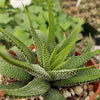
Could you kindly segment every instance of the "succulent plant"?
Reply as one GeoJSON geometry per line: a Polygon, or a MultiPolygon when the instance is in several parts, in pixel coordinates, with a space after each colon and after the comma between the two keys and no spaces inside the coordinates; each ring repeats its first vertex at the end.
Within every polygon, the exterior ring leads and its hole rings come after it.
{"type": "Polygon", "coordinates": [[[85,62],[91,58],[93,56],[99,53],[100,53],[100,50],[95,50],[97,51],[90,52],[91,44],[91,39],[90,37],[88,45],[87,47],[83,54],[79,56],[75,56],[75,42],[76,42],[78,38],[78,34],[80,30],[80,26],[84,23],[80,22],[68,37],[60,44],[56,44],[55,39],[55,33],[54,22],[53,13],[50,0],[48,0],[48,4],[49,20],[49,32],[48,37],[44,37],[37,34],[33,27],[31,19],[25,7],[23,6],[28,18],[30,24],[31,34],[33,38],[35,46],[36,46],[36,53],[35,53],[21,41],[17,38],[3,29],[1,28],[0,27],[0,31],[16,45],[17,46],[11,49],[14,53],[15,51],[16,56],[11,55],[4,49],[0,47],[0,55],[3,59],[0,60],[0,74],[16,79],[17,79],[17,81],[11,84],[4,85],[0,85],[1,92],[2,91],[4,91],[4,95],[6,96],[13,97],[21,97],[19,98],[25,97],[29,97],[43,95],[43,97],[47,100],[65,100],[65,99],[62,94],[57,87],[60,86],[69,86],[82,83],[88,82],[92,82],[100,79],[100,69],[93,69],[93,66],[85,67],[84,66],[85,62]],[[38,59],[39,63],[36,63],[36,56],[38,59]]]}

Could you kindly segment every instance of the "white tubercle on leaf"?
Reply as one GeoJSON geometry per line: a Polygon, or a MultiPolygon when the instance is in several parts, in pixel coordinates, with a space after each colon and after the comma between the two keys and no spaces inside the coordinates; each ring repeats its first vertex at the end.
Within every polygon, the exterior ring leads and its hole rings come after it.
{"type": "Polygon", "coordinates": [[[31,0],[10,0],[10,4],[11,4],[13,8],[21,8],[19,9],[24,10],[23,5],[22,7],[22,2],[24,6],[30,5],[31,4],[31,0]]]}

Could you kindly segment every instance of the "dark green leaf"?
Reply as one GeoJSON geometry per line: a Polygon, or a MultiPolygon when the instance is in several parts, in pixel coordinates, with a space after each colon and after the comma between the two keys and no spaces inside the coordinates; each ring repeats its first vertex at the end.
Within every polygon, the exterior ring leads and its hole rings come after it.
{"type": "Polygon", "coordinates": [[[44,96],[44,99],[47,100],[66,100],[63,96],[61,92],[59,90],[51,88],[44,96]]]}
{"type": "Polygon", "coordinates": [[[53,84],[53,85],[58,86],[69,86],[82,83],[91,82],[95,81],[100,79],[100,69],[90,69],[86,70],[83,70],[81,71],[76,75],[67,79],[63,80],[55,81],[53,84]]]}
{"type": "Polygon", "coordinates": [[[85,67],[72,69],[69,69],[65,70],[67,69],[62,70],[58,70],[48,71],[49,75],[52,77],[53,81],[56,80],[66,79],[75,75],[79,72],[83,70],[86,70],[94,67],[92,66],[88,67],[85,67]]]}
{"type": "Polygon", "coordinates": [[[23,82],[15,82],[11,84],[1,85],[0,84],[0,89],[17,89],[22,87],[27,83],[23,82]]]}
{"type": "Polygon", "coordinates": [[[51,5],[51,0],[48,0],[48,4],[49,8],[48,7],[49,13],[49,31],[47,43],[48,49],[50,53],[53,51],[55,44],[55,33],[54,20],[53,13],[51,5]]]}
{"type": "Polygon", "coordinates": [[[0,74],[11,77],[12,78],[21,80],[26,81],[33,79],[32,78],[32,76],[21,68],[15,66],[5,62],[0,62],[0,74]]]}
{"type": "Polygon", "coordinates": [[[25,62],[21,62],[23,61],[16,60],[12,58],[7,55],[5,50],[1,48],[0,49],[0,56],[4,59],[11,64],[24,69],[26,71],[34,76],[45,78],[48,80],[51,79],[51,78],[47,72],[41,67],[37,64],[32,64],[25,62]]]}
{"type": "Polygon", "coordinates": [[[31,35],[32,33],[33,38],[37,51],[39,61],[41,66],[43,66],[43,51],[42,53],[43,48],[43,44],[36,32],[32,24],[32,23],[31,19],[27,10],[24,6],[25,5],[23,5],[25,12],[28,18],[31,30],[31,35]]]}
{"type": "Polygon", "coordinates": [[[59,52],[65,48],[67,46],[68,46],[69,43],[73,41],[73,39],[75,39],[78,35],[80,31],[81,25],[84,23],[80,22],[75,28],[72,32],[64,41],[61,45],[58,51],[59,52]]]}
{"type": "Polygon", "coordinates": [[[95,55],[100,53],[100,50],[96,50],[96,51],[89,53],[83,54],[79,56],[75,56],[71,59],[73,60],[70,60],[64,67],[63,65],[63,69],[69,69],[77,67],[81,65],[86,62],[87,62],[87,59],[88,61],[91,57],[95,56],[95,55]]]}
{"type": "Polygon", "coordinates": [[[25,97],[38,96],[42,94],[43,94],[49,90],[50,86],[50,84],[45,81],[44,81],[40,79],[36,78],[34,79],[29,83],[25,86],[21,88],[15,89],[4,89],[4,91],[6,95],[6,96],[15,97],[25,97]]]}

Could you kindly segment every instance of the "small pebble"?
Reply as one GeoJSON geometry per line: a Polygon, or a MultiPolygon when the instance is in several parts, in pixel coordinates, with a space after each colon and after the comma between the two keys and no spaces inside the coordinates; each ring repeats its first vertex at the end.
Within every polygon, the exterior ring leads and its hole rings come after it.
{"type": "Polygon", "coordinates": [[[76,100],[80,100],[80,97],[75,96],[74,99],[76,100]]]}
{"type": "Polygon", "coordinates": [[[29,100],[26,98],[22,98],[24,99],[19,99],[22,100],[29,100]]]}
{"type": "Polygon", "coordinates": [[[3,77],[0,73],[0,80],[4,79],[3,78],[3,77]]]}
{"type": "Polygon", "coordinates": [[[91,98],[88,96],[83,100],[89,100],[91,98]]]}
{"type": "Polygon", "coordinates": [[[86,91],[88,87],[87,88],[87,84],[84,84],[83,86],[83,90],[86,91]]]}
{"type": "Polygon", "coordinates": [[[92,85],[88,85],[88,91],[94,91],[94,85],[90,84],[92,85]]]}
{"type": "Polygon", "coordinates": [[[31,97],[30,100],[35,100],[35,97],[31,97]]]}
{"type": "Polygon", "coordinates": [[[35,98],[34,100],[39,100],[39,98],[35,98]]]}
{"type": "Polygon", "coordinates": [[[83,93],[83,88],[80,86],[76,86],[74,89],[75,94],[78,94],[76,95],[81,96],[83,93]]]}
{"type": "Polygon", "coordinates": [[[0,80],[0,85],[3,84],[3,80],[0,80]]]}
{"type": "Polygon", "coordinates": [[[40,100],[44,100],[45,99],[41,96],[39,96],[39,98],[40,100]]]}
{"type": "Polygon", "coordinates": [[[88,94],[87,91],[83,91],[83,97],[87,97],[88,94]]]}
{"type": "Polygon", "coordinates": [[[74,97],[68,97],[67,100],[75,100],[74,97]]]}
{"type": "Polygon", "coordinates": [[[80,100],[79,96],[78,98],[74,99],[76,100],[80,100]]]}
{"type": "Polygon", "coordinates": [[[73,97],[74,95],[75,97],[75,93],[73,89],[71,88],[70,87],[70,91],[73,97]]]}
{"type": "Polygon", "coordinates": [[[84,84],[80,84],[79,86],[83,87],[84,84]]]}
{"type": "Polygon", "coordinates": [[[8,97],[6,98],[4,99],[6,100],[10,100],[10,98],[8,97]]]}
{"type": "Polygon", "coordinates": [[[84,100],[83,96],[81,99],[80,97],[80,100],[84,100]]]}
{"type": "Polygon", "coordinates": [[[62,88],[63,89],[60,91],[64,92],[62,91],[67,91],[69,89],[67,88],[62,88]]]}
{"type": "Polygon", "coordinates": [[[89,94],[90,98],[91,97],[94,95],[94,91],[90,91],[89,94]]]}
{"type": "Polygon", "coordinates": [[[65,91],[63,91],[63,96],[66,98],[71,97],[71,93],[67,90],[65,91]]]}
{"type": "Polygon", "coordinates": [[[0,97],[0,100],[5,100],[5,98],[4,97],[0,97]]]}

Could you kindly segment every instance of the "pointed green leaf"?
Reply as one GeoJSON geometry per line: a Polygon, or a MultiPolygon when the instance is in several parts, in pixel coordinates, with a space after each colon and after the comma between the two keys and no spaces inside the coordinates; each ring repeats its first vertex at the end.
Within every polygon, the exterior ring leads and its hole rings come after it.
{"type": "Polygon", "coordinates": [[[85,70],[81,71],[76,75],[67,79],[63,80],[56,81],[52,84],[55,86],[69,86],[70,84],[70,86],[73,85],[79,84],[82,83],[91,82],[95,81],[100,80],[100,69],[87,69],[89,70],[85,70]]]}
{"type": "Polygon", "coordinates": [[[91,42],[91,36],[89,36],[89,41],[87,47],[83,53],[89,53],[91,48],[92,42],[91,44],[92,40],[91,42]]]}
{"type": "Polygon", "coordinates": [[[45,93],[46,92],[50,89],[50,84],[47,82],[43,80],[36,78],[34,79],[29,83],[25,86],[21,88],[15,89],[4,89],[4,91],[6,95],[6,96],[15,97],[25,97],[38,96],[45,93]]]}
{"type": "Polygon", "coordinates": [[[66,58],[73,47],[77,39],[77,38],[65,48],[57,54],[55,58],[56,58],[53,63],[52,63],[50,67],[52,68],[50,69],[53,69],[64,61],[65,57],[66,58]]]}
{"type": "Polygon", "coordinates": [[[65,61],[60,64],[53,69],[55,70],[59,70],[60,69],[68,63],[73,57],[73,56],[69,58],[65,61]]]}
{"type": "Polygon", "coordinates": [[[49,9],[48,7],[49,13],[49,31],[47,43],[47,46],[50,53],[52,52],[55,46],[55,31],[54,22],[53,11],[51,5],[51,0],[48,0],[48,5],[49,9]]]}
{"type": "Polygon", "coordinates": [[[23,81],[27,81],[32,79],[33,76],[32,76],[21,68],[15,66],[5,62],[0,62],[0,74],[11,77],[11,78],[18,79],[23,81]]]}
{"type": "MultiPolygon", "coordinates": [[[[90,35],[88,45],[87,46],[83,53],[83,54],[90,53],[92,43],[91,42],[91,37],[90,35]]],[[[85,62],[83,63],[78,67],[83,66],[85,65],[85,62]]]]}
{"type": "Polygon", "coordinates": [[[46,42],[43,47],[43,66],[45,70],[49,70],[49,65],[50,67],[49,60],[49,53],[46,47],[47,47],[46,44],[46,42]]]}
{"type": "Polygon", "coordinates": [[[27,59],[21,50],[19,49],[15,46],[13,47],[8,51],[10,52],[14,52],[17,56],[18,59],[22,61],[27,61],[27,59]]]}
{"type": "Polygon", "coordinates": [[[17,89],[22,87],[27,83],[23,82],[15,82],[13,83],[4,85],[0,85],[0,89],[17,89]]]}
{"type": "Polygon", "coordinates": [[[5,60],[0,57],[0,62],[7,62],[5,60]]]}
{"type": "Polygon", "coordinates": [[[66,100],[60,91],[56,89],[51,88],[47,93],[43,96],[45,100],[66,100]]]}
{"type": "Polygon", "coordinates": [[[72,69],[69,69],[65,70],[67,69],[62,70],[58,70],[54,71],[56,70],[50,71],[48,71],[49,75],[52,77],[53,81],[56,80],[66,79],[75,75],[79,72],[83,70],[86,70],[94,67],[92,66],[88,67],[85,67],[72,69]]]}
{"type": "Polygon", "coordinates": [[[68,55],[68,57],[70,57],[74,55],[75,55],[75,50],[76,52],[75,46],[76,45],[74,45],[71,51],[68,55]]]}
{"type": "Polygon", "coordinates": [[[25,5],[23,5],[25,12],[28,18],[31,30],[31,33],[36,47],[39,61],[41,66],[43,66],[43,58],[42,60],[43,56],[43,51],[42,53],[43,48],[43,44],[36,32],[32,24],[32,22],[29,14],[27,10],[24,6],[25,5]]]}
{"type": "Polygon", "coordinates": [[[51,79],[51,78],[47,72],[41,67],[37,64],[32,64],[24,62],[17,60],[14,59],[10,57],[5,54],[6,51],[0,49],[0,56],[8,62],[11,63],[11,64],[24,69],[26,71],[34,76],[45,78],[48,80],[51,79]]]}
{"type": "Polygon", "coordinates": [[[87,62],[87,59],[88,61],[91,57],[95,56],[95,55],[100,53],[100,50],[95,50],[97,51],[94,51],[90,53],[83,54],[79,56],[75,56],[71,59],[73,60],[70,60],[67,64],[63,66],[63,69],[69,69],[77,67],[81,65],[86,62],[87,62]]]}
{"type": "Polygon", "coordinates": [[[58,47],[58,44],[53,51],[51,55],[49,60],[50,64],[53,62],[56,56],[57,51],[58,47]]]}
{"type": "Polygon", "coordinates": [[[19,47],[23,52],[28,59],[30,63],[34,63],[35,57],[34,53],[22,42],[13,35],[5,31],[4,29],[0,28],[0,32],[2,32],[4,34],[18,46],[16,47],[19,47]]]}
{"type": "Polygon", "coordinates": [[[63,42],[58,50],[58,52],[59,52],[65,48],[67,46],[76,38],[77,38],[78,35],[81,30],[80,31],[81,26],[83,23],[84,22],[80,22],[75,28],[72,32],[63,42]]]}
{"type": "Polygon", "coordinates": [[[36,30],[36,32],[43,43],[47,40],[48,35],[39,30],[36,30]]]}

